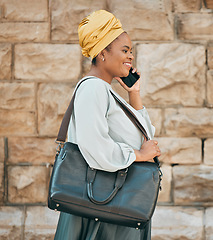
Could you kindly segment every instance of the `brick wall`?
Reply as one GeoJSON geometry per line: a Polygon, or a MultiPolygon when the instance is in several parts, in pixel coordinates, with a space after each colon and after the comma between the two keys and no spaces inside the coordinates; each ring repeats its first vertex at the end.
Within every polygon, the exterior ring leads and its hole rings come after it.
{"type": "MultiPolygon", "coordinates": [[[[163,190],[160,194],[158,206],[153,218],[153,240],[213,240],[213,234],[213,94],[213,11],[200,0],[152,0],[148,1],[112,0],[89,1],[43,0],[0,0],[0,239],[18,239],[22,240],[45,239],[53,239],[59,213],[53,212],[46,207],[48,184],[56,147],[54,141],[63,115],[70,100],[75,84],[88,70],[90,62],[81,55],[81,50],[78,44],[77,30],[78,24],[83,17],[95,10],[104,9],[111,11],[121,20],[123,27],[129,34],[133,42],[135,57],[135,64],[142,75],[141,95],[156,129],[156,135],[162,151],[161,163],[164,174],[163,190]]],[[[113,83],[113,87],[126,99],[126,95],[117,83],[113,83]]]]}

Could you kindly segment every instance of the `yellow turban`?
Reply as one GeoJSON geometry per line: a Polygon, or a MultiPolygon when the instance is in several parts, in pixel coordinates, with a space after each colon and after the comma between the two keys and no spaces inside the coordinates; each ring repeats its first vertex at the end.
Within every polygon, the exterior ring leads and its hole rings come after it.
{"type": "Polygon", "coordinates": [[[115,39],[122,33],[124,32],[124,31],[120,22],[113,14],[104,10],[100,10],[94,12],[82,20],[80,24],[79,25],[78,31],[79,39],[79,43],[82,48],[82,54],[87,57],[91,57],[92,59],[95,57],[104,49],[115,39]]]}

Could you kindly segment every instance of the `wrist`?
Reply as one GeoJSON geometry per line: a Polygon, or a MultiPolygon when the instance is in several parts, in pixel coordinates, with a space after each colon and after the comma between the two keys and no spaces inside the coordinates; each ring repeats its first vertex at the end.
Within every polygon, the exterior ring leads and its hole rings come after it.
{"type": "Polygon", "coordinates": [[[136,157],[135,163],[136,162],[140,162],[145,161],[143,153],[139,150],[134,150],[136,157]]]}

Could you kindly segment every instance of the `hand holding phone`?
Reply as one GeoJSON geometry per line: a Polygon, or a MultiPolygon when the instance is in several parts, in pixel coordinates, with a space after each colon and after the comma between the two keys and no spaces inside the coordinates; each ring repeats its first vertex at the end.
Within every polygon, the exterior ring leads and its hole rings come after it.
{"type": "Polygon", "coordinates": [[[126,77],[121,77],[122,80],[130,89],[140,77],[141,76],[136,73],[137,72],[132,73],[133,69],[132,67],[129,72],[129,75],[126,77]]]}

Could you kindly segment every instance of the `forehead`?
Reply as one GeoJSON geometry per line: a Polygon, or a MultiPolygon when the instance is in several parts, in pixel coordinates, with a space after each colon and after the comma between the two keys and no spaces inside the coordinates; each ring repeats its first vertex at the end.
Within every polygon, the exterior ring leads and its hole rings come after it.
{"type": "Polygon", "coordinates": [[[132,44],[130,38],[128,34],[124,32],[124,33],[121,34],[116,40],[112,42],[112,46],[113,45],[117,47],[121,47],[126,46],[130,48],[132,48],[132,44]]]}

